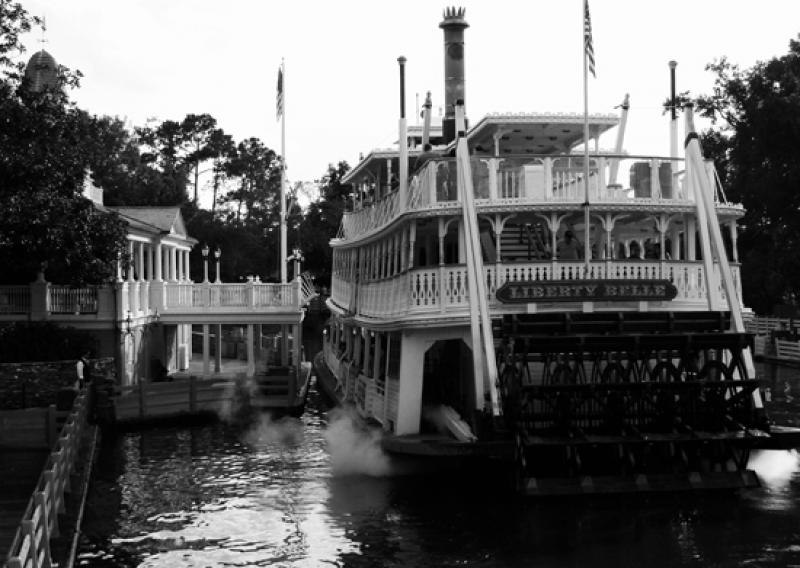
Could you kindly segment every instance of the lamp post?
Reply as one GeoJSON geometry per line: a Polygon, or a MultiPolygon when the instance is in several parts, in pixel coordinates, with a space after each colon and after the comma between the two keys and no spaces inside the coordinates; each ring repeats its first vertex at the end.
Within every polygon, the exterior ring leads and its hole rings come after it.
{"type": "Polygon", "coordinates": [[[216,261],[216,278],[215,283],[221,283],[220,274],[220,263],[221,251],[219,247],[217,247],[214,252],[214,256],[216,261]]]}
{"type": "Polygon", "coordinates": [[[208,262],[209,248],[207,244],[205,244],[201,250],[204,261],[204,283],[209,283],[208,274],[208,262]]]}

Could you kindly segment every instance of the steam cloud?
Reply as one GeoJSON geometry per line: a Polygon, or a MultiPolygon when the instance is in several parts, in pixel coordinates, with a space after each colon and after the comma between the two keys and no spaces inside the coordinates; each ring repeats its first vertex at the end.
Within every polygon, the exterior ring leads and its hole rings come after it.
{"type": "Polygon", "coordinates": [[[329,412],[329,422],[324,434],[331,460],[331,465],[334,476],[357,475],[361,474],[379,477],[391,474],[391,460],[381,447],[380,442],[382,434],[378,428],[373,428],[363,425],[352,408],[342,407],[336,407],[329,412]]]}

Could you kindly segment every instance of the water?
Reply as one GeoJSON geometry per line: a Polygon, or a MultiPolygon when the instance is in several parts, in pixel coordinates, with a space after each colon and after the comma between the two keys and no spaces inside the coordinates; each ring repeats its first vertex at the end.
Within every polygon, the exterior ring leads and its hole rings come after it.
{"type": "MultiPolygon", "coordinates": [[[[433,566],[517,567],[522,566],[697,566],[800,566],[800,459],[796,452],[760,452],[751,463],[761,475],[763,487],[730,495],[690,495],[521,502],[495,479],[461,470],[442,475],[391,475],[391,467],[362,433],[332,419],[312,393],[307,411],[301,420],[263,421],[249,426],[219,424],[128,433],[103,443],[91,486],[78,560],[80,566],[204,567],[433,566]],[[355,447],[324,438],[332,431],[342,436],[358,436],[362,445],[355,447]],[[368,463],[371,475],[357,473],[354,464],[368,463]]],[[[774,408],[800,417],[800,372],[782,370],[783,375],[769,374],[774,408]]]]}

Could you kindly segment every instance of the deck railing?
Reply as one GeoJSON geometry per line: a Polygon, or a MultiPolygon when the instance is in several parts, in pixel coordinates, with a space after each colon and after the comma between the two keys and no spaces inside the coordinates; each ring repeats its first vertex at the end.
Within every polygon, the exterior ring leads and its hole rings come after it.
{"type": "MultiPolygon", "coordinates": [[[[695,202],[692,193],[684,181],[684,160],[659,157],[618,156],[610,155],[590,157],[588,183],[585,178],[584,157],[570,154],[554,156],[473,157],[471,161],[475,199],[478,207],[496,204],[514,204],[559,203],[581,205],[585,201],[587,184],[590,203],[629,203],[652,204],[662,203],[677,204],[695,202]],[[621,173],[617,176],[613,173],[615,169],[621,173]]],[[[355,211],[344,213],[338,237],[346,240],[372,232],[384,226],[402,212],[458,206],[455,160],[451,158],[433,159],[408,180],[407,203],[399,204],[397,191],[393,191],[369,206],[358,206],[355,211]]],[[[716,188],[717,184],[712,165],[708,163],[708,174],[716,188]]]]}
{"type": "MultiPolygon", "coordinates": [[[[591,261],[588,275],[583,262],[541,261],[542,262],[488,264],[483,267],[489,306],[498,308],[501,304],[495,293],[505,282],[598,279],[629,279],[636,280],[663,279],[671,281],[677,289],[677,295],[671,302],[694,304],[708,302],[708,293],[703,262],[665,261],[591,261]]],[[[446,266],[414,269],[392,278],[360,284],[357,289],[359,314],[376,317],[400,316],[413,314],[458,313],[468,309],[468,292],[466,267],[461,265],[446,266]]],[[[333,301],[345,308],[351,305],[352,285],[343,288],[336,281],[332,293],[333,301]]],[[[721,303],[726,301],[720,280],[718,265],[715,265],[714,281],[718,283],[713,292],[721,303]]],[[[732,268],[738,297],[741,298],[739,267],[735,264],[732,268]]]]}

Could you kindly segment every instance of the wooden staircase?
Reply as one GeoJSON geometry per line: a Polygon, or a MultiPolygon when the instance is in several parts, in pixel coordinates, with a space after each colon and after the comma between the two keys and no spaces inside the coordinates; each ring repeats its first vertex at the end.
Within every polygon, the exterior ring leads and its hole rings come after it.
{"type": "Polygon", "coordinates": [[[501,235],[501,261],[523,261],[546,260],[550,259],[551,255],[548,248],[549,238],[548,232],[542,221],[533,223],[507,223],[501,235]]]}

